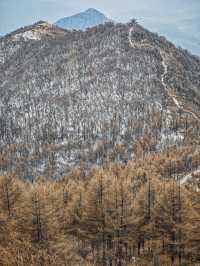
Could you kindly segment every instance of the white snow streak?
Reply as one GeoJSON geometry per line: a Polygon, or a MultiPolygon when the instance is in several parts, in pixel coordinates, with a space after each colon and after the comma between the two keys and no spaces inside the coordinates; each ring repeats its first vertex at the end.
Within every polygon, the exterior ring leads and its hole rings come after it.
{"type": "Polygon", "coordinates": [[[40,40],[41,38],[40,39],[40,34],[36,32],[30,31],[25,31],[27,32],[17,34],[14,36],[16,40],[17,39],[21,37],[25,39],[23,40],[40,40]]]}

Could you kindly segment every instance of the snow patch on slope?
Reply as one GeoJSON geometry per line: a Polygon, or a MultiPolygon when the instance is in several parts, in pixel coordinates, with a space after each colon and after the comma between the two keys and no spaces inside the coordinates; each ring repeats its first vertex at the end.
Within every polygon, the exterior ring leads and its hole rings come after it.
{"type": "Polygon", "coordinates": [[[22,38],[25,40],[40,40],[41,38],[39,33],[38,32],[34,32],[30,30],[31,31],[27,31],[23,33],[16,34],[14,37],[14,39],[17,39],[15,40],[22,38]]]}

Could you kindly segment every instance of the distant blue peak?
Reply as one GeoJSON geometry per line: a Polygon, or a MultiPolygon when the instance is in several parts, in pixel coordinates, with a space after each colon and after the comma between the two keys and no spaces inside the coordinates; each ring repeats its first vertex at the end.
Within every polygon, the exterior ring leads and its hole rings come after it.
{"type": "Polygon", "coordinates": [[[99,24],[103,24],[107,22],[110,22],[111,20],[107,18],[104,14],[97,10],[93,8],[90,8],[85,11],[74,15],[72,16],[63,18],[57,21],[56,24],[58,26],[67,29],[71,29],[84,30],[87,28],[93,27],[99,25],[99,24]]]}

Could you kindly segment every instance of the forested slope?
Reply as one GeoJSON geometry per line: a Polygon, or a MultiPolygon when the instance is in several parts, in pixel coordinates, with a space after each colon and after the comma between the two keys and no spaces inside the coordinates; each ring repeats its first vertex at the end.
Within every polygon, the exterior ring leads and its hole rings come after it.
{"type": "Polygon", "coordinates": [[[48,177],[60,177],[82,161],[87,163],[88,170],[92,165],[101,165],[105,160],[109,159],[126,162],[137,154],[136,147],[145,143],[141,149],[144,154],[159,152],[172,145],[182,146],[193,142],[198,142],[199,132],[199,105],[200,59],[186,52],[178,49],[164,38],[148,31],[140,26],[134,20],[128,24],[117,24],[109,23],[90,29],[85,32],[77,31],[66,31],[44,22],[40,22],[12,33],[0,39],[0,144],[1,154],[0,163],[2,172],[13,171],[25,178],[32,179],[41,174],[48,177]]]}
{"type": "Polygon", "coordinates": [[[158,155],[150,155],[145,158],[132,161],[125,165],[118,163],[107,163],[102,169],[95,168],[87,175],[87,170],[83,164],[69,175],[58,181],[50,180],[40,177],[32,183],[25,181],[12,174],[0,177],[0,265],[14,266],[19,265],[24,266],[28,265],[81,266],[159,266],[169,266],[200,265],[200,174],[198,168],[200,161],[200,154],[192,145],[184,148],[170,148],[165,152],[158,155]],[[195,182],[180,183],[181,179],[190,172],[195,182]]]}
{"type": "Polygon", "coordinates": [[[92,28],[84,32],[78,31],[66,31],[45,22],[40,22],[18,30],[0,39],[0,239],[0,265],[15,266],[39,265],[96,266],[200,266],[200,169],[200,60],[186,51],[178,49],[164,38],[143,28],[134,21],[127,24],[116,24],[110,23],[92,28]]]}

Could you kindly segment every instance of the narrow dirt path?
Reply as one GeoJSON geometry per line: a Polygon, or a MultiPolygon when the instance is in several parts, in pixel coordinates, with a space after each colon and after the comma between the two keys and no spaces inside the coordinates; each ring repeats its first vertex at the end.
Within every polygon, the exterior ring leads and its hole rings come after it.
{"type": "MultiPolygon", "coordinates": [[[[163,50],[162,52],[160,48],[158,48],[158,50],[162,59],[162,65],[164,70],[161,76],[161,82],[163,86],[163,87],[167,93],[169,97],[173,100],[174,104],[176,105],[179,110],[181,110],[186,113],[192,115],[194,119],[199,121],[200,123],[200,118],[193,112],[184,108],[179,102],[173,94],[169,92],[168,86],[165,81],[165,78],[168,72],[168,67],[165,60],[165,56],[163,50]]],[[[148,48],[152,47],[148,44],[143,43],[139,44],[136,43],[132,41],[132,34],[134,30],[134,27],[131,27],[129,31],[128,38],[130,46],[135,49],[136,48],[148,48]]],[[[152,48],[154,48],[153,46],[152,48]]]]}

